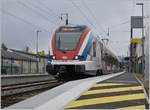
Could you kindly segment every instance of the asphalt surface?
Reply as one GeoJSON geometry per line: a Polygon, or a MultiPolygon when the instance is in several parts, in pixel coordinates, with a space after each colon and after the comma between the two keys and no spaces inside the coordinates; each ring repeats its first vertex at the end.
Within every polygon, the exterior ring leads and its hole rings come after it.
{"type": "Polygon", "coordinates": [[[80,97],[66,105],[65,108],[68,109],[148,109],[148,107],[144,93],[142,87],[135,77],[134,74],[130,73],[125,73],[118,76],[105,80],[94,85],[86,91],[82,93],[80,97]]]}

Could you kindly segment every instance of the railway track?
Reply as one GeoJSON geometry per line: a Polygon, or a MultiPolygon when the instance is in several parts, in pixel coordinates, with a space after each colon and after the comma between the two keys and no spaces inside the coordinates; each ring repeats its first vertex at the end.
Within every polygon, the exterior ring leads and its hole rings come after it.
{"type": "Polygon", "coordinates": [[[60,85],[64,83],[62,82],[61,82],[55,79],[51,80],[41,81],[32,82],[31,84],[31,82],[19,84],[6,85],[1,87],[1,107],[3,108],[11,105],[26,99],[33,96],[52,88],[60,85]]]}
{"type": "Polygon", "coordinates": [[[17,94],[25,92],[32,91],[37,89],[41,89],[57,85],[58,85],[62,82],[59,82],[59,81],[55,79],[51,79],[51,80],[40,81],[30,82],[15,84],[3,85],[1,88],[1,96],[6,96],[10,95],[17,94]]]}
{"type": "Polygon", "coordinates": [[[41,75],[32,76],[14,76],[9,76],[3,77],[2,81],[3,83],[1,87],[1,107],[4,108],[14,104],[31,97],[47,90],[51,89],[64,83],[69,81],[74,80],[82,79],[90,77],[91,76],[80,75],[71,78],[65,81],[66,82],[56,80],[55,78],[52,78],[48,75],[43,75],[42,79],[41,77],[40,79],[41,75]]]}

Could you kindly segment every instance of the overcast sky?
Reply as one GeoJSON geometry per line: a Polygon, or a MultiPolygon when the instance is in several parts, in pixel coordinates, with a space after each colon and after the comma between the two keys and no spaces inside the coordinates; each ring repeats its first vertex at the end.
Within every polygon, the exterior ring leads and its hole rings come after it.
{"type": "MultiPolygon", "coordinates": [[[[112,51],[118,55],[126,55],[129,48],[130,28],[130,16],[140,15],[141,10],[140,6],[134,5],[138,2],[143,2],[146,4],[145,7],[150,6],[150,0],[3,0],[2,5],[2,41],[8,46],[6,47],[17,49],[22,49],[26,47],[24,46],[29,46],[31,51],[35,51],[36,43],[36,30],[42,30],[39,34],[39,50],[44,50],[48,53],[49,44],[49,40],[52,33],[59,26],[64,24],[64,21],[60,21],[60,13],[69,13],[69,24],[82,24],[87,25],[97,34],[102,38],[108,38],[107,33],[108,26],[110,30],[109,41],[108,46],[112,51]]],[[[140,37],[139,29],[135,35],[140,37]]]]}

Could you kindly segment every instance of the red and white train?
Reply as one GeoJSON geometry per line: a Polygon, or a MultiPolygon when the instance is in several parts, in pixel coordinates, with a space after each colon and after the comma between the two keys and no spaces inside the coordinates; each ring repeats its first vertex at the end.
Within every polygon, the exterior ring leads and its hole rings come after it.
{"type": "Polygon", "coordinates": [[[50,55],[46,69],[49,74],[55,75],[63,77],[64,76],[73,76],[77,74],[100,75],[106,73],[113,72],[118,70],[119,63],[117,57],[104,46],[99,37],[94,35],[92,31],[89,27],[82,25],[80,26],[62,26],[58,28],[50,39],[50,55]]]}

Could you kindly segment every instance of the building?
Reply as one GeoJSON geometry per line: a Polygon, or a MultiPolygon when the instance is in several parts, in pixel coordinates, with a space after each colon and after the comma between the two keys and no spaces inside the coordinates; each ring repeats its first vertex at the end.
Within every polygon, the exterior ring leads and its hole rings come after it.
{"type": "Polygon", "coordinates": [[[8,50],[1,49],[1,66],[2,74],[24,74],[31,73],[29,74],[38,73],[45,73],[46,71],[46,65],[48,57],[47,57],[43,55],[38,55],[38,59],[40,60],[37,60],[37,55],[32,53],[28,53],[23,51],[11,49],[6,49],[8,50]],[[38,64],[38,70],[37,67],[37,62],[38,64]]]}

